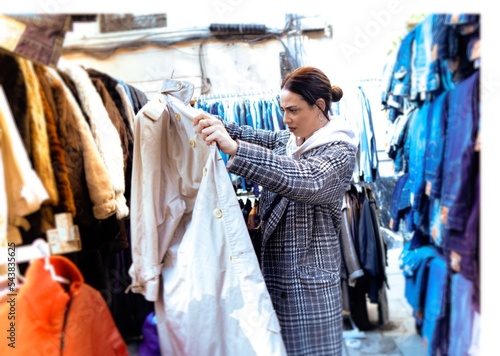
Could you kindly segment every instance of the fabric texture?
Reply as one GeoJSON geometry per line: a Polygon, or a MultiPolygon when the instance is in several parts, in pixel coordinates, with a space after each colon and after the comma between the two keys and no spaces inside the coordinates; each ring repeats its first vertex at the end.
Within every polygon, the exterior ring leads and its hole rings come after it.
{"type": "Polygon", "coordinates": [[[215,145],[207,146],[193,126],[193,117],[203,111],[188,106],[195,86],[190,83],[165,79],[158,95],[142,108],[136,118],[132,197],[131,217],[133,264],[130,270],[132,291],[145,295],[146,299],[155,301],[155,311],[161,352],[165,355],[286,355],[278,321],[261,273],[236,196],[223,162],[215,145]]]}
{"type": "Polygon", "coordinates": [[[339,117],[334,118],[330,118],[326,125],[318,130],[308,139],[301,145],[297,147],[295,135],[292,133],[287,144],[287,155],[296,159],[305,153],[312,149],[337,140],[347,142],[357,149],[359,143],[359,139],[350,126],[346,121],[339,117]]]}
{"type": "MultiPolygon", "coordinates": [[[[60,123],[60,128],[66,126],[66,132],[71,135],[75,134],[74,129],[79,133],[83,157],[83,165],[88,192],[93,205],[92,210],[96,219],[104,219],[114,214],[117,209],[117,205],[113,188],[105,165],[102,157],[99,152],[89,126],[77,102],[70,89],[65,85],[63,80],[55,70],[51,68],[47,68],[47,72],[52,81],[54,90],[59,94],[58,100],[64,100],[60,110],[67,110],[67,113],[73,117],[72,122],[64,122],[60,123]]],[[[68,139],[66,142],[70,142],[72,146],[77,144],[68,139]]]]}
{"type": "Polygon", "coordinates": [[[92,82],[87,72],[81,67],[66,61],[60,60],[58,67],[71,78],[77,90],[77,94],[81,103],[81,110],[85,112],[89,119],[90,128],[97,147],[104,161],[115,194],[116,206],[116,216],[119,220],[129,215],[129,208],[124,196],[125,186],[123,152],[119,135],[108,114],[102,100],[92,82]]]}
{"type": "Polygon", "coordinates": [[[10,107],[11,112],[17,126],[24,145],[24,148],[29,157],[31,157],[31,143],[29,126],[28,109],[26,90],[26,85],[24,77],[19,67],[19,64],[15,56],[0,51],[0,66],[2,69],[0,72],[0,84],[2,85],[10,107]]]}
{"type": "Polygon", "coordinates": [[[19,57],[17,60],[26,82],[26,89],[30,130],[30,134],[32,151],[32,159],[33,165],[49,194],[49,199],[45,202],[55,207],[59,202],[59,197],[53,168],[50,159],[50,150],[45,117],[42,103],[39,92],[39,83],[33,68],[33,63],[23,58],[19,57]]]}
{"type": "Polygon", "coordinates": [[[52,165],[55,175],[59,197],[59,203],[54,210],[55,213],[64,212],[69,212],[74,217],[76,214],[76,210],[73,193],[71,189],[71,183],[69,179],[69,174],[66,160],[65,151],[60,139],[55,118],[57,111],[52,91],[45,75],[45,72],[40,65],[34,65],[35,72],[40,85],[39,90],[45,116],[52,165]]]}
{"type": "Polygon", "coordinates": [[[340,355],[342,340],[342,306],[340,281],[341,269],[341,256],[339,238],[341,219],[342,197],[347,189],[354,169],[356,150],[350,143],[336,140],[306,152],[297,160],[287,156],[286,147],[290,134],[289,130],[275,131],[256,130],[248,126],[239,126],[234,123],[225,123],[226,128],[233,139],[238,140],[238,151],[227,164],[228,171],[245,178],[264,187],[260,200],[260,212],[266,211],[277,194],[284,196],[263,226],[261,252],[261,268],[278,317],[288,355],[340,355]]]}
{"type": "Polygon", "coordinates": [[[15,350],[11,348],[7,342],[2,342],[0,349],[0,355],[18,354],[23,355],[33,354],[35,350],[44,355],[69,355],[74,356],[105,355],[128,355],[127,347],[116,327],[106,304],[100,292],[85,283],[79,270],[70,260],[63,256],[51,256],[46,263],[45,258],[33,260],[26,271],[25,280],[14,300],[16,312],[14,321],[8,318],[11,303],[3,303],[0,308],[0,324],[3,330],[8,330],[15,323],[15,350]],[[67,287],[53,279],[49,270],[45,266],[47,262],[52,265],[55,275],[69,279],[70,283],[67,287]]]}
{"type": "Polygon", "coordinates": [[[18,227],[24,225],[24,216],[39,210],[43,202],[50,198],[44,186],[33,167],[27,153],[23,148],[22,140],[18,131],[3,89],[0,85],[0,145],[2,165],[5,173],[5,196],[0,197],[3,202],[7,202],[7,216],[2,218],[2,228],[0,232],[5,231],[6,233],[7,241],[19,244],[23,243],[18,227]]]}

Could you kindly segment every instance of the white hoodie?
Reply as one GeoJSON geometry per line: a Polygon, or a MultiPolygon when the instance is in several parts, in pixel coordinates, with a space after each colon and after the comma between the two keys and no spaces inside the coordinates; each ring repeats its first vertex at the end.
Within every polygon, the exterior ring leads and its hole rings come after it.
{"type": "Polygon", "coordinates": [[[296,137],[292,132],[287,145],[287,154],[288,156],[297,160],[304,153],[312,149],[335,141],[343,141],[353,146],[357,151],[359,143],[359,134],[353,130],[352,126],[340,116],[332,116],[326,125],[314,132],[312,136],[301,145],[297,146],[296,141],[296,137]]]}

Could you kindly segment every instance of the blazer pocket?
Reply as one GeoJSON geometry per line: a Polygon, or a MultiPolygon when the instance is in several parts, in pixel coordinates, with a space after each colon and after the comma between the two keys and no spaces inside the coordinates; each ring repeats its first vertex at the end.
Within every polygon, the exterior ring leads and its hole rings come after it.
{"type": "Polygon", "coordinates": [[[322,269],[312,266],[303,265],[298,267],[298,273],[299,279],[303,287],[307,289],[319,289],[330,286],[339,280],[340,276],[332,271],[322,269]]]}

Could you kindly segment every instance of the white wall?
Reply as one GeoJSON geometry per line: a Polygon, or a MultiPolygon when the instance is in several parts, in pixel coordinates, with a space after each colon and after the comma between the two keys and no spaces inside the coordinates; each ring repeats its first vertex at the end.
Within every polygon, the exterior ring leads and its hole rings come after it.
{"type": "MultiPolygon", "coordinates": [[[[286,13],[292,13],[306,17],[308,23],[332,27],[332,37],[318,36],[303,39],[304,64],[317,66],[325,72],[334,84],[341,86],[346,95],[354,91],[357,79],[378,78],[381,74],[389,50],[393,48],[399,37],[404,35],[409,14],[404,14],[403,0],[391,0],[365,6],[362,12],[352,6],[335,9],[321,4],[314,6],[315,2],[275,2],[272,12],[267,2],[257,1],[250,4],[241,0],[217,0],[213,1],[191,1],[188,9],[180,5],[167,9],[167,30],[172,31],[198,27],[207,27],[212,23],[259,23],[271,28],[282,29],[285,25],[286,13]],[[191,10],[196,5],[196,11],[191,10]]],[[[150,47],[134,50],[121,49],[108,58],[96,58],[83,53],[67,54],[62,58],[105,72],[139,88],[151,97],[158,89],[163,79],[171,78],[189,81],[196,85],[194,97],[199,97],[202,92],[202,86],[199,51],[200,42],[192,42],[167,48],[150,47]]],[[[279,54],[285,49],[277,39],[258,44],[235,42],[209,41],[203,44],[203,62],[205,73],[211,83],[209,94],[251,93],[279,91],[281,80],[279,54]]],[[[379,96],[371,91],[373,112],[378,148],[383,149],[385,145],[385,133],[388,122],[380,108],[379,96]]],[[[75,27],[74,33],[68,33],[66,45],[89,43],[78,39],[84,36],[92,38],[91,32],[97,33],[97,27],[81,25],[75,27]]],[[[282,37],[283,42],[288,45],[287,38],[282,37]]]]}
{"type": "MultiPolygon", "coordinates": [[[[313,6],[320,2],[291,2],[277,1],[273,2],[255,1],[251,3],[240,0],[217,0],[213,1],[189,1],[189,8],[180,4],[167,10],[168,30],[207,26],[211,23],[260,23],[272,28],[284,28],[286,12],[312,17],[317,16],[317,24],[331,24],[333,31],[333,38],[317,38],[304,40],[305,63],[321,68],[335,84],[350,84],[358,79],[377,77],[381,74],[387,52],[394,46],[393,42],[404,33],[407,18],[402,0],[384,1],[377,6],[371,5],[362,12],[353,7],[341,9],[328,8],[323,5],[313,6]]],[[[279,62],[279,53],[283,51],[282,45],[276,39],[260,44],[212,42],[204,44],[204,54],[206,74],[212,82],[211,94],[278,89],[281,81],[279,62]]],[[[183,45],[177,45],[169,49],[150,48],[131,51],[120,51],[108,59],[98,59],[82,55],[64,55],[65,58],[116,76],[148,92],[154,92],[162,79],[171,78],[192,81],[199,89],[201,85],[201,74],[198,54],[199,42],[183,45]]],[[[69,38],[76,38],[75,34],[69,34],[69,38]]]]}

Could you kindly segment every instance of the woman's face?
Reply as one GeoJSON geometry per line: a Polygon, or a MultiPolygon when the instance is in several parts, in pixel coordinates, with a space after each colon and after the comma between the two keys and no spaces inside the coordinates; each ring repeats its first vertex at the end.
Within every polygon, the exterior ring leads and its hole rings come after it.
{"type": "Polygon", "coordinates": [[[280,95],[281,107],[284,114],[283,121],[288,127],[289,131],[293,133],[295,136],[305,140],[309,138],[312,134],[324,125],[326,120],[320,110],[317,106],[311,106],[299,95],[283,88],[280,95]],[[319,121],[321,117],[323,121],[319,121]]]}

